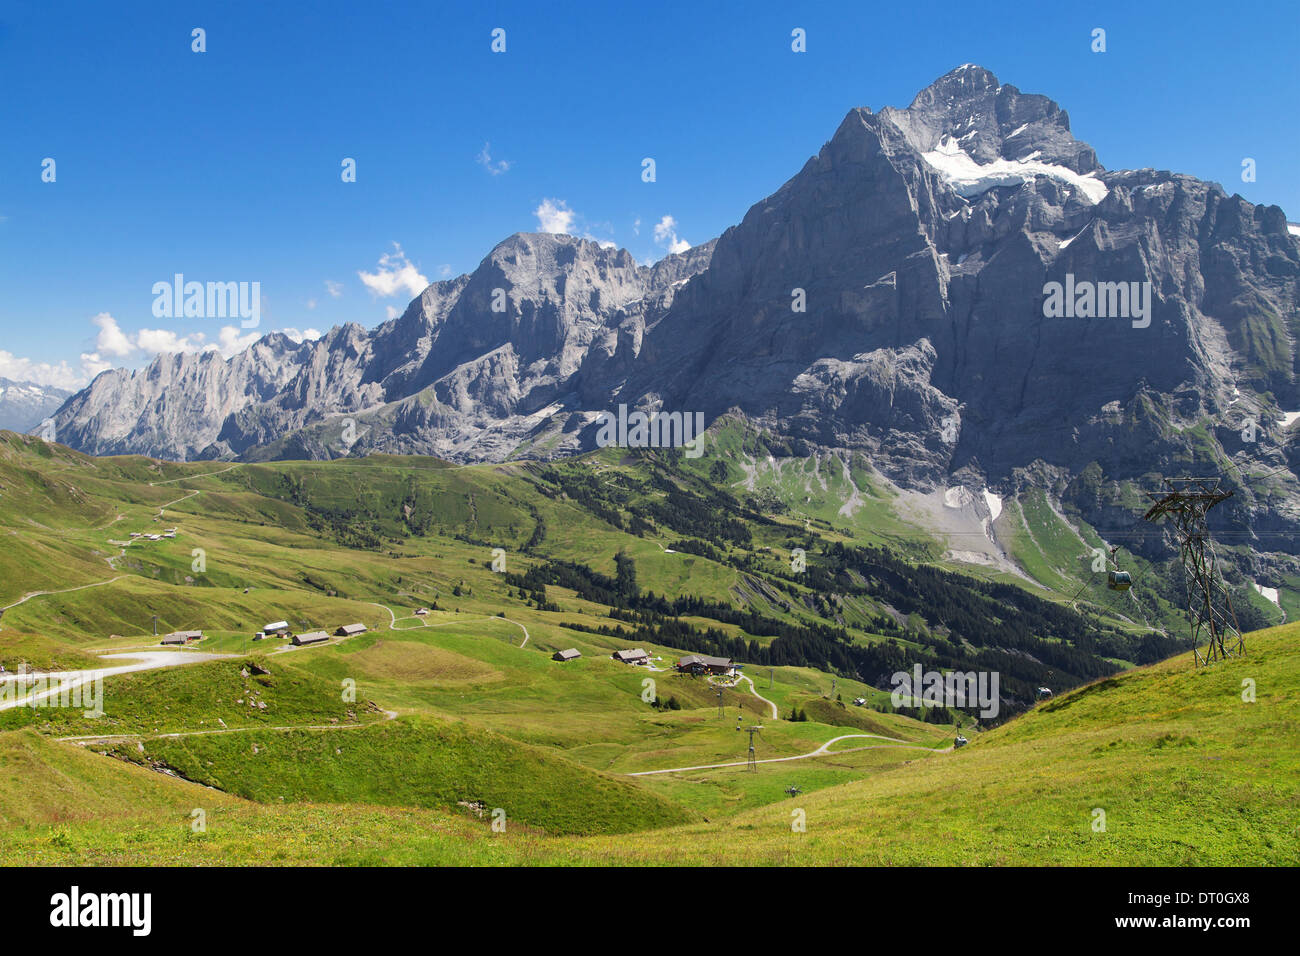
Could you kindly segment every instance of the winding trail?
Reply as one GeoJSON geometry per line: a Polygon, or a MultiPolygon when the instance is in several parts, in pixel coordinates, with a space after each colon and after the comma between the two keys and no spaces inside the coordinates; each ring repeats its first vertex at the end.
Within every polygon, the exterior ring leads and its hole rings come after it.
{"type": "Polygon", "coordinates": [[[524,634],[524,640],[518,647],[523,648],[528,642],[530,636],[526,627],[521,623],[505,617],[501,617],[497,619],[503,620],[520,627],[524,634]]]}
{"type": "Polygon", "coordinates": [[[194,480],[213,476],[227,472],[246,463],[243,462],[236,462],[223,469],[198,475],[187,475],[176,478],[152,482],[148,482],[149,486],[155,486],[174,483],[179,481],[194,480]]]}
{"type": "MultiPolygon", "coordinates": [[[[915,744],[910,744],[901,740],[873,734],[849,734],[833,738],[811,752],[794,756],[760,759],[754,763],[768,763],[793,761],[826,756],[833,756],[875,749],[916,749],[934,753],[945,753],[952,750],[951,746],[942,750],[915,744]],[[831,745],[843,739],[870,738],[892,741],[896,743],[859,746],[836,751],[827,750],[831,745]]],[[[672,768],[626,773],[625,776],[642,776],[747,766],[749,761],[736,761],[726,763],[672,768]]]]}
{"type": "Polygon", "coordinates": [[[777,705],[772,701],[759,694],[752,679],[745,675],[740,675],[739,680],[749,683],[751,693],[761,701],[767,704],[771,709],[771,719],[779,719],[779,711],[777,705]]]}
{"type": "MultiPolygon", "coordinates": [[[[56,741],[74,743],[82,745],[129,739],[174,739],[187,737],[262,731],[280,732],[300,730],[333,730],[366,728],[381,723],[381,721],[368,721],[353,724],[299,725],[271,726],[255,726],[148,734],[136,733],[119,733],[100,735],[83,735],[52,738],[56,741]]],[[[385,720],[394,720],[398,715],[396,711],[382,710],[385,720]]]]}
{"type": "Polygon", "coordinates": [[[165,504],[159,507],[158,513],[158,517],[162,516],[165,510],[165,509],[202,493],[202,490],[196,490],[188,494],[165,504]]]}
{"type": "Polygon", "coordinates": [[[390,629],[395,629],[396,617],[391,608],[376,602],[365,602],[367,603],[385,610],[390,616],[390,629]]]}
{"type": "MultiPolygon", "coordinates": [[[[123,574],[106,580],[60,590],[45,590],[32,592],[15,602],[0,608],[0,614],[38,596],[68,593],[85,589],[104,586],[131,576],[123,574]]],[[[147,483],[151,487],[180,481],[200,479],[227,472],[243,464],[242,462],[233,464],[223,469],[201,475],[189,475],[161,481],[147,483]]],[[[162,516],[165,509],[202,493],[202,490],[195,490],[190,493],[161,506],[158,511],[158,517],[162,516]]],[[[112,524],[123,519],[126,515],[120,514],[106,524],[84,530],[88,532],[102,530],[112,524]]],[[[106,558],[111,568],[116,557],[106,558]]],[[[116,558],[122,557],[125,553],[124,549],[116,558]]],[[[60,534],[66,534],[69,529],[64,529],[60,534]]]]}
{"type": "Polygon", "coordinates": [[[37,596],[67,593],[106,585],[130,576],[131,575],[119,575],[107,580],[59,590],[46,590],[31,592],[18,601],[0,608],[0,613],[24,603],[28,600],[37,596]]]}
{"type": "MultiPolygon", "coordinates": [[[[496,620],[501,620],[519,627],[524,635],[524,641],[519,645],[520,649],[526,646],[530,638],[529,630],[520,622],[498,615],[475,618],[456,619],[434,623],[422,620],[419,627],[426,628],[442,627],[462,623],[472,623],[496,620]]],[[[390,616],[389,630],[403,631],[419,629],[414,627],[408,628],[396,628],[397,621],[413,620],[418,619],[418,615],[408,615],[398,618],[390,607],[376,602],[365,602],[385,610],[390,616]]]]}
{"type": "Polygon", "coordinates": [[[0,699],[0,711],[37,704],[47,698],[69,693],[90,681],[121,674],[176,667],[212,660],[232,658],[240,655],[193,651],[135,651],[99,655],[101,660],[133,660],[137,663],[112,666],[100,669],[86,669],[73,671],[14,673],[0,674],[0,685],[13,685],[40,680],[45,690],[14,700],[0,699]]]}

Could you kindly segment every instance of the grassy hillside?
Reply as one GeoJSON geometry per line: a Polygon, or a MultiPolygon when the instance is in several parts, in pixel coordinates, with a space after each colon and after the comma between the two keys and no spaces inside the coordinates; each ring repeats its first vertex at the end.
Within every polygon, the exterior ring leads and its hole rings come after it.
{"type": "Polygon", "coordinates": [[[509,821],[555,833],[614,833],[671,825],[687,818],[682,809],[628,781],[589,770],[561,757],[466,725],[427,719],[392,721],[349,732],[303,731],[231,734],[150,739],[141,751],[131,744],[119,745],[116,754],[170,769],[186,779],[262,803],[281,801],[351,803],[454,809],[459,803],[481,804],[488,815],[500,807],[509,821]]]}
{"type": "MultiPolygon", "coordinates": [[[[1120,612],[1001,574],[959,574],[936,542],[895,515],[892,489],[857,456],[797,460],[756,433],[722,427],[712,458],[603,452],[568,462],[467,467],[387,456],[331,462],[172,465],[139,458],[93,459],[35,439],[0,434],[0,661],[7,669],[111,666],[98,655],[159,651],[155,630],[202,628],[205,637],[158,668],[107,677],[101,718],[70,707],[0,708],[0,751],[14,772],[0,794],[4,858],[106,862],[616,863],[1039,862],[1283,862],[1294,858],[1295,731],[1294,627],[1251,637],[1251,657],[1200,673],[1183,656],[1132,671],[1179,648],[1141,625],[1135,608],[1171,606],[1138,575],[1140,596],[1120,612]],[[980,723],[973,708],[894,712],[889,675],[916,665],[1001,673],[1002,712],[980,723]],[[364,622],[367,633],[304,648],[251,635],[276,618],[300,632],[364,622]],[[748,681],[679,675],[672,664],[687,652],[734,657],[748,681]],[[1243,676],[1257,680],[1258,702],[1227,707],[1243,676]],[[649,667],[619,664],[610,653],[635,646],[650,653],[649,667]],[[1201,826],[1208,808],[1242,808],[1217,829],[1201,826]],[[193,806],[209,813],[206,833],[189,827],[193,806]],[[1033,706],[1040,683],[1058,692],[1053,703],[1033,706]],[[494,808],[506,811],[506,833],[489,829],[494,808]],[[551,653],[572,646],[582,658],[559,664],[551,653]],[[1091,831],[1093,809],[1106,810],[1106,832],[1091,831]],[[791,832],[792,810],[806,814],[807,833],[791,832]],[[757,769],[744,767],[752,727],[757,769]],[[960,729],[971,746],[947,750],[960,729]]],[[[1082,579],[1075,552],[1096,536],[1030,495],[1001,515],[1032,574],[1065,588],[1082,579]]]]}
{"type": "Polygon", "coordinates": [[[517,830],[495,835],[478,819],[409,808],[232,805],[218,809],[202,842],[184,835],[175,820],[124,832],[104,821],[75,824],[55,838],[38,828],[10,830],[3,840],[9,850],[42,862],[201,862],[215,854],[232,863],[565,864],[847,864],[1064,865],[1295,865],[1300,862],[1300,833],[1296,826],[1300,773],[1300,624],[1249,635],[1249,656],[1199,671],[1187,655],[1083,687],[977,738],[968,748],[885,767],[852,782],[770,801],[760,806],[691,825],[612,837],[554,837],[517,830]],[[1255,702],[1242,701],[1243,680],[1255,681],[1255,702]],[[791,830],[795,810],[803,811],[806,832],[791,830]]]}
{"type": "MultiPolygon", "coordinates": [[[[132,820],[149,828],[188,825],[193,807],[231,807],[240,803],[236,798],[135,766],[108,759],[73,745],[56,743],[32,730],[0,732],[0,823],[5,829],[4,843],[26,828],[28,836],[57,847],[69,827],[92,825],[97,821],[113,818],[119,827],[132,820]]],[[[24,862],[22,857],[6,853],[7,861],[24,862]]]]}
{"type": "Polygon", "coordinates": [[[54,737],[131,735],[311,724],[358,724],[382,718],[376,706],[362,697],[359,703],[344,701],[339,685],[288,664],[283,654],[270,661],[265,654],[237,660],[206,661],[172,669],[117,675],[105,679],[101,717],[86,717],[82,707],[21,707],[0,711],[0,731],[29,727],[54,737]]]}

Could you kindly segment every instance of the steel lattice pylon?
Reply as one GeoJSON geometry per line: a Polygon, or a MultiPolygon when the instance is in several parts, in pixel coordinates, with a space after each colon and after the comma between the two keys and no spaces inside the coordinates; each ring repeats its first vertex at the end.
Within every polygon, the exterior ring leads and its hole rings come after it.
{"type": "Polygon", "coordinates": [[[1218,567],[1206,520],[1208,509],[1234,495],[1232,491],[1219,490],[1219,478],[1178,478],[1164,480],[1168,490],[1163,493],[1148,493],[1155,503],[1144,516],[1144,520],[1155,522],[1166,516],[1172,518],[1181,542],[1181,554],[1186,580],[1188,613],[1196,664],[1208,664],[1244,652],[1244,644],[1228,590],[1218,567]],[[1201,645],[1203,636],[1206,640],[1203,650],[1201,645]]]}

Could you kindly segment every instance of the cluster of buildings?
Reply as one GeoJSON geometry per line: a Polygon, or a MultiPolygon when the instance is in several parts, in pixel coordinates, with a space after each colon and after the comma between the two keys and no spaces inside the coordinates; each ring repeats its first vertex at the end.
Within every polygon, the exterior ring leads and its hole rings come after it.
{"type": "Polygon", "coordinates": [[[351,637],[366,633],[368,629],[366,625],[359,623],[348,624],[339,626],[332,635],[324,630],[317,630],[298,633],[293,633],[287,621],[276,621],[265,625],[263,629],[254,635],[253,640],[257,641],[272,637],[289,638],[295,646],[300,646],[321,643],[329,640],[331,636],[344,637],[351,637]]]}
{"type": "MultiPolygon", "coordinates": [[[[293,633],[288,622],[283,620],[269,623],[254,635],[253,640],[258,641],[271,637],[288,638],[297,646],[326,642],[331,636],[351,637],[366,633],[369,627],[361,623],[346,624],[338,627],[332,635],[323,630],[309,631],[301,633],[293,633]]],[[[182,646],[200,640],[204,634],[201,630],[172,631],[161,639],[161,645],[182,646]]]]}
{"type": "Polygon", "coordinates": [[[157,541],[165,539],[176,539],[178,531],[175,527],[166,529],[160,533],[130,532],[130,538],[134,540],[157,541]]]}
{"type": "MultiPolygon", "coordinates": [[[[726,676],[735,676],[742,667],[729,658],[692,654],[680,658],[674,668],[680,673],[698,675],[702,674],[726,676]]],[[[611,656],[614,660],[636,666],[648,666],[651,661],[649,654],[642,648],[616,650],[611,656]]]]}

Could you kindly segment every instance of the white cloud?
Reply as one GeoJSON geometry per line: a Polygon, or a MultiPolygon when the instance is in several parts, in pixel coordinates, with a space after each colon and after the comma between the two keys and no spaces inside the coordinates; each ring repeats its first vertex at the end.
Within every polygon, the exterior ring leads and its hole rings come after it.
{"type": "Polygon", "coordinates": [[[325,280],[325,287],[329,295],[333,298],[337,298],[341,297],[343,289],[342,283],[332,280],[325,280]]]}
{"type": "Polygon", "coordinates": [[[580,234],[583,239],[597,243],[602,249],[616,249],[618,244],[611,239],[598,237],[591,232],[592,227],[603,232],[613,232],[612,226],[607,222],[591,222],[574,210],[563,200],[545,198],[534,211],[540,232],[576,236],[580,234]]]}
{"type": "Polygon", "coordinates": [[[379,258],[379,268],[374,274],[359,270],[358,275],[373,295],[381,297],[392,297],[404,290],[412,297],[419,295],[430,283],[407,258],[399,244],[394,242],[394,252],[385,254],[379,258]]]}
{"type": "Polygon", "coordinates": [[[317,301],[315,298],[311,298],[306,301],[305,305],[308,310],[314,310],[317,305],[317,301]]]}
{"type": "MultiPolygon", "coordinates": [[[[182,335],[171,329],[141,329],[133,334],[123,331],[111,313],[99,313],[90,320],[98,329],[95,352],[80,353],[78,367],[63,361],[56,364],[35,362],[0,349],[0,377],[67,389],[81,388],[102,371],[152,358],[161,353],[191,353],[217,351],[224,358],[229,358],[247,349],[266,333],[260,330],[247,331],[232,325],[222,327],[213,342],[202,331],[182,335]]],[[[294,342],[317,340],[323,335],[318,329],[278,329],[294,342]]]]}
{"type": "Polygon", "coordinates": [[[141,329],[135,336],[136,347],[147,355],[155,355],[161,353],[178,353],[195,352],[204,350],[206,336],[201,331],[186,335],[180,335],[169,329],[141,329]]]}
{"type": "Polygon", "coordinates": [[[439,277],[445,279],[451,277],[453,273],[452,265],[448,264],[444,264],[439,267],[439,277]]]}
{"type": "MultiPolygon", "coordinates": [[[[95,351],[80,354],[78,366],[74,366],[65,361],[56,363],[36,362],[0,349],[0,377],[67,389],[79,389],[100,373],[132,357],[149,356],[162,352],[192,352],[219,346],[206,345],[203,333],[181,336],[170,330],[143,329],[133,335],[124,332],[111,314],[104,312],[91,317],[91,321],[98,329],[95,351]]],[[[223,354],[234,354],[225,351],[228,342],[234,349],[233,337],[238,338],[238,328],[223,329],[222,344],[223,354]]],[[[258,336],[255,332],[249,343],[258,336]]]]}
{"type": "Polygon", "coordinates": [[[96,353],[82,353],[80,358],[83,375],[81,381],[77,383],[78,387],[87,383],[100,373],[114,367],[113,363],[105,360],[96,353]]]}
{"type": "Polygon", "coordinates": [[[224,358],[228,358],[245,350],[255,342],[262,337],[263,333],[254,331],[241,335],[241,329],[233,326],[225,326],[220,331],[218,338],[218,344],[206,346],[208,350],[215,348],[219,350],[224,358]]]}
{"type": "Polygon", "coordinates": [[[300,344],[305,341],[314,341],[320,339],[323,333],[316,329],[310,328],[299,330],[295,328],[286,328],[279,331],[296,344],[300,344]]]}
{"type": "Polygon", "coordinates": [[[389,320],[397,318],[401,313],[396,307],[389,305],[386,308],[386,316],[389,320]]]}
{"type": "Polygon", "coordinates": [[[613,226],[608,222],[603,222],[599,223],[588,223],[582,235],[582,238],[595,243],[603,249],[617,249],[617,244],[610,238],[602,238],[593,234],[592,229],[611,234],[613,233],[613,226]]]}
{"type": "Polygon", "coordinates": [[[102,312],[92,318],[91,322],[100,328],[96,343],[97,352],[120,357],[129,355],[135,348],[129,339],[121,330],[116,321],[110,313],[102,312]]]}
{"type": "Polygon", "coordinates": [[[688,250],[691,246],[689,242],[677,235],[678,222],[670,215],[666,215],[653,227],[654,242],[665,248],[671,253],[680,253],[688,250]]]}
{"type": "Polygon", "coordinates": [[[534,214],[537,218],[540,232],[547,233],[571,234],[576,215],[563,200],[543,199],[542,203],[534,210],[534,214]]]}
{"type": "Polygon", "coordinates": [[[496,176],[506,172],[511,168],[511,162],[504,160],[493,162],[490,152],[490,143],[485,143],[483,148],[477,158],[477,162],[485,168],[491,175],[496,176]]]}
{"type": "Polygon", "coordinates": [[[634,219],[633,228],[634,234],[639,236],[639,231],[641,224],[641,219],[638,217],[634,219]]]}
{"type": "Polygon", "coordinates": [[[56,364],[36,362],[24,357],[16,356],[5,350],[0,349],[0,377],[20,382],[28,382],[46,386],[67,389],[79,388],[98,372],[110,366],[92,355],[83,355],[81,368],[72,368],[65,360],[56,364]]]}

